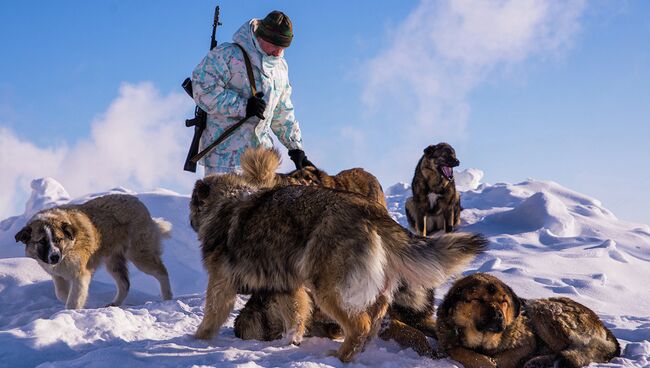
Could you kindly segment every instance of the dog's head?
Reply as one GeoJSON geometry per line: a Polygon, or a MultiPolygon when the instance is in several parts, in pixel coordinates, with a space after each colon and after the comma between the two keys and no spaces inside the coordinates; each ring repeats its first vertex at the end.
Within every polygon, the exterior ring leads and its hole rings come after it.
{"type": "Polygon", "coordinates": [[[448,143],[440,143],[436,145],[431,145],[424,149],[424,154],[422,161],[423,168],[434,170],[448,180],[453,180],[453,168],[459,166],[460,163],[456,156],[455,150],[448,143]]]}
{"type": "Polygon", "coordinates": [[[326,172],[317,168],[313,166],[306,166],[299,170],[295,170],[286,175],[287,180],[293,185],[321,186],[327,186],[326,180],[329,176],[326,172]]]}
{"type": "Polygon", "coordinates": [[[224,202],[241,199],[256,191],[257,188],[248,183],[239,175],[232,173],[222,174],[210,175],[202,179],[196,181],[191,197],[190,204],[190,226],[197,232],[202,223],[206,218],[208,214],[213,213],[218,210],[219,206],[224,202]]]}
{"type": "Polygon", "coordinates": [[[447,293],[438,311],[438,319],[443,320],[448,324],[453,325],[465,347],[487,350],[496,348],[500,342],[503,334],[516,320],[520,316],[521,306],[521,301],[510,287],[495,277],[485,273],[477,273],[458,280],[447,293]]]}
{"type": "Polygon", "coordinates": [[[35,215],[15,236],[16,242],[21,242],[26,245],[25,250],[26,256],[39,260],[47,264],[55,265],[62,261],[65,256],[67,250],[73,246],[76,238],[76,232],[65,212],[56,210],[49,210],[35,215]]]}

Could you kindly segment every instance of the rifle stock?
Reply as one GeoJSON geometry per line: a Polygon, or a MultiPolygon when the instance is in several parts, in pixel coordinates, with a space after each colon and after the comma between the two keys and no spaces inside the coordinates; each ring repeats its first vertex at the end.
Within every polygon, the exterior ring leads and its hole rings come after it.
{"type": "MultiPolygon", "coordinates": [[[[198,124],[194,126],[194,133],[190,147],[186,159],[184,166],[184,170],[191,172],[196,172],[196,168],[197,164],[190,159],[195,156],[198,152],[199,145],[201,136],[204,129],[198,124]]],[[[187,120],[186,123],[187,126],[187,120]]]]}

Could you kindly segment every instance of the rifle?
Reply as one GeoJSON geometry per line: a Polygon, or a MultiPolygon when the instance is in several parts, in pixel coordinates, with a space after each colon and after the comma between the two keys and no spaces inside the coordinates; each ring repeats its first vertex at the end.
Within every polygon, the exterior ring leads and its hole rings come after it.
{"type": "MultiPolygon", "coordinates": [[[[198,152],[200,139],[207,122],[207,113],[198,106],[195,106],[194,118],[185,120],[186,127],[190,127],[194,126],[194,134],[186,159],[184,166],[184,171],[196,172],[196,161],[191,160],[198,152]]],[[[217,45],[216,36],[216,32],[217,26],[222,25],[219,21],[220,10],[219,6],[216,6],[214,16],[212,32],[211,37],[210,50],[214,49],[217,45]]],[[[191,98],[193,98],[193,92],[191,78],[187,78],[182,82],[182,87],[191,98]]]]}

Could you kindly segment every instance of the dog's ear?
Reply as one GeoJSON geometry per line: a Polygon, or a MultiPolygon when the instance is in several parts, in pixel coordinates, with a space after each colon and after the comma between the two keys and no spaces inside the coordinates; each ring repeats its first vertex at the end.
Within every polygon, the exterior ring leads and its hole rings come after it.
{"type": "Polygon", "coordinates": [[[64,236],[70,240],[74,240],[76,235],[75,231],[71,224],[67,223],[63,223],[61,226],[62,231],[64,234],[64,236]]]}
{"type": "Polygon", "coordinates": [[[15,236],[15,241],[18,242],[22,242],[26,244],[30,241],[31,237],[31,228],[27,226],[24,226],[15,236]]]}
{"type": "Polygon", "coordinates": [[[432,155],[436,149],[437,147],[437,145],[430,145],[424,149],[424,154],[427,155],[432,155]]]}
{"type": "Polygon", "coordinates": [[[254,191],[248,190],[242,190],[238,192],[238,194],[237,198],[240,200],[245,200],[250,197],[253,192],[254,191]]]}
{"type": "Polygon", "coordinates": [[[456,285],[452,287],[444,298],[441,304],[438,309],[437,314],[438,319],[448,319],[453,311],[453,308],[458,302],[462,300],[463,293],[462,288],[456,285]]]}
{"type": "Polygon", "coordinates": [[[197,180],[195,184],[194,192],[196,193],[198,199],[202,201],[208,198],[208,197],[210,193],[210,186],[202,180],[197,180]]]}
{"type": "Polygon", "coordinates": [[[513,300],[513,305],[515,313],[514,314],[514,318],[517,318],[521,313],[522,304],[522,300],[518,297],[510,287],[510,286],[503,284],[510,295],[512,302],[513,300]]]}

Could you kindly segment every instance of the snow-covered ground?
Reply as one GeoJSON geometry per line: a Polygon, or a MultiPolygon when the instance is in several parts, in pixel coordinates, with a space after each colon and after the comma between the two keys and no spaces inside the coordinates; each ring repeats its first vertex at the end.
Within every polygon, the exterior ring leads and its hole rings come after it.
{"type": "MultiPolygon", "coordinates": [[[[341,343],[320,338],[307,338],[300,347],[290,346],[283,341],[263,342],[238,340],[233,333],[234,317],[245,301],[245,296],[238,299],[236,309],[218,335],[210,341],[198,341],[190,337],[201,319],[206,277],[201,265],[198,242],[188,223],[188,196],[164,190],[136,194],[122,187],[72,200],[80,203],[98,195],[121,192],[135,194],[145,203],[154,217],[162,217],[173,223],[172,238],[165,241],[164,260],[169,271],[175,298],[169,301],[159,301],[157,281],[131,267],[131,291],[123,307],[100,308],[112,299],[116,287],[104,269],[95,274],[86,310],[65,310],[55,296],[51,279],[34,261],[23,257],[23,245],[14,241],[14,235],[34,212],[46,207],[71,202],[70,196],[60,184],[49,178],[32,182],[33,192],[23,214],[0,221],[0,367],[182,367],[235,366],[239,367],[276,366],[299,367],[454,367],[453,361],[422,358],[410,349],[402,349],[395,343],[376,339],[348,366],[327,354],[341,343]]],[[[456,174],[458,188],[462,189],[463,230],[485,233],[491,241],[488,251],[474,261],[466,273],[488,272],[506,281],[520,295],[527,298],[568,296],[594,309],[614,333],[624,348],[623,357],[601,366],[622,367],[650,366],[650,294],[646,283],[650,281],[650,227],[619,220],[598,201],[563,187],[557,183],[531,180],[516,184],[480,184],[483,174],[480,170],[470,169],[456,174]]],[[[405,184],[396,184],[386,191],[390,211],[396,220],[405,225],[403,204],[411,189],[405,184]]],[[[438,294],[439,299],[449,285],[445,285],[438,294]]]]}

